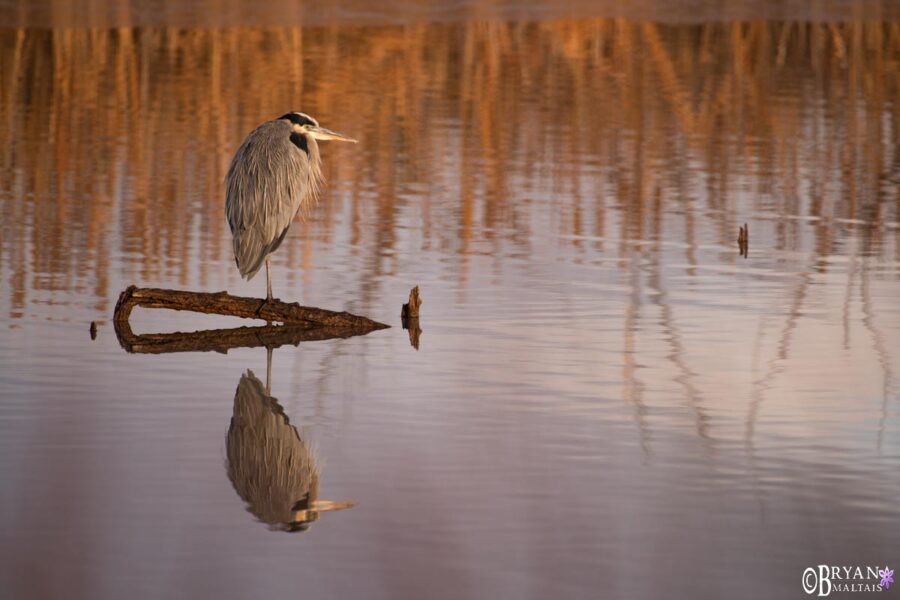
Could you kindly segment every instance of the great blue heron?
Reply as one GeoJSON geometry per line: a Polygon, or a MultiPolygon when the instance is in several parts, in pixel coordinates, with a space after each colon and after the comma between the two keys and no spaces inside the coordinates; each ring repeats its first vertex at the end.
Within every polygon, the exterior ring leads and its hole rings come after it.
{"type": "Polygon", "coordinates": [[[226,177],[226,216],[233,235],[233,246],[236,263],[243,278],[252,279],[265,261],[267,278],[267,301],[272,300],[270,256],[281,244],[294,217],[299,213],[306,214],[315,203],[322,180],[321,161],[316,140],[335,140],[357,143],[353,138],[322,128],[315,119],[301,112],[292,112],[260,125],[247,136],[235,154],[226,177]]]}

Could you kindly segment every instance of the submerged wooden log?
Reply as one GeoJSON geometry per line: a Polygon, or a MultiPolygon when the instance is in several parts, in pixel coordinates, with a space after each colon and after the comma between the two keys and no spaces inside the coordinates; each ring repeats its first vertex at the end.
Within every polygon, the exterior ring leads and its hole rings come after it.
{"type": "Polygon", "coordinates": [[[114,323],[128,322],[131,311],[135,306],[193,311],[202,313],[260,319],[267,321],[310,327],[324,327],[347,330],[350,335],[358,335],[390,326],[346,312],[338,312],[312,307],[301,306],[296,303],[286,303],[276,299],[269,301],[253,298],[233,296],[226,292],[208,293],[129,286],[119,297],[114,314],[114,323]]]}
{"type": "Polygon", "coordinates": [[[225,353],[234,348],[264,347],[274,349],[284,345],[296,346],[302,342],[318,341],[339,338],[346,338],[364,334],[347,328],[336,328],[324,326],[312,327],[297,325],[271,325],[185,332],[134,334],[128,321],[115,321],[114,326],[116,335],[121,347],[129,353],[152,354],[159,354],[181,352],[206,352],[211,351],[225,353]]]}

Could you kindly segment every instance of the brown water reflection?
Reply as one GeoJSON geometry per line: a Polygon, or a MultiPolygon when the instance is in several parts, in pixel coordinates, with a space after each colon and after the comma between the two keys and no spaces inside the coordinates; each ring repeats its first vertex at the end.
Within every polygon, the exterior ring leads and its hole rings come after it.
{"type": "MultiPolygon", "coordinates": [[[[900,367],[900,26],[881,4],[854,4],[860,15],[807,15],[801,20],[721,20],[689,24],[612,18],[448,22],[307,27],[0,29],[0,465],[0,589],[82,597],[152,596],[176,588],[186,597],[252,597],[303,593],[326,597],[794,597],[804,568],[820,564],[889,564],[900,549],[890,531],[900,515],[892,499],[900,482],[897,372],[900,367]],[[290,110],[302,110],[361,141],[357,147],[323,149],[328,187],[314,216],[295,225],[274,259],[276,283],[286,299],[370,316],[396,326],[367,336],[280,348],[273,370],[284,409],[329,460],[324,493],[360,504],[298,536],[273,535],[252,521],[223,473],[235,380],[260,390],[246,374],[262,351],[137,355],[122,353],[108,323],[118,292],[130,284],[262,295],[265,281],[242,282],[234,269],[221,185],[232,153],[252,126],[290,110]],[[422,343],[396,321],[413,285],[423,290],[422,343]],[[55,513],[65,497],[67,520],[47,532],[46,515],[55,513]],[[734,246],[744,223],[752,238],[746,258],[734,246]],[[97,340],[85,346],[90,321],[100,323],[97,340]],[[54,564],[54,579],[26,576],[54,564]]],[[[206,330],[238,324],[136,312],[135,331],[206,330]]],[[[238,490],[264,522],[286,524],[283,501],[275,509],[238,490]]],[[[132,337],[165,345],[185,340],[139,333],[132,337]]],[[[190,349],[220,349],[218,334],[190,349]]]]}

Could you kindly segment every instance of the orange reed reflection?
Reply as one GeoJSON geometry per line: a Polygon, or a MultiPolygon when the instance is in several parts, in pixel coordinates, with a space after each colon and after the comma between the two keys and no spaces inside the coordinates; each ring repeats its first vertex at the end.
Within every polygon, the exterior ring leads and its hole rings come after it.
{"type": "MultiPolygon", "coordinates": [[[[522,245],[531,237],[530,198],[538,194],[560,204],[556,234],[624,240],[653,236],[663,207],[684,197],[686,171],[703,172],[709,205],[685,204],[686,241],[692,247],[694,210],[718,212],[720,243],[731,246],[735,229],[732,185],[743,175],[772,212],[879,221],[896,201],[900,169],[895,154],[900,118],[900,27],[895,23],[719,22],[700,25],[669,25],[613,19],[584,19],[534,23],[476,22],[378,27],[60,30],[0,29],[0,196],[2,251],[13,315],[24,307],[26,287],[44,290],[85,288],[103,310],[117,291],[105,289],[113,260],[145,281],[154,281],[163,269],[175,269],[179,282],[202,288],[209,262],[231,259],[224,228],[222,179],[234,149],[253,125],[291,109],[303,109],[362,142],[352,156],[337,151],[326,161],[327,179],[346,187],[351,208],[350,241],[383,250],[393,248],[402,196],[420,196],[424,238],[433,247],[457,247],[464,264],[477,230],[489,246],[501,232],[522,245]],[[608,231],[610,202],[597,196],[598,189],[622,210],[621,231],[608,231]],[[453,195],[426,193],[453,188],[453,195]]],[[[333,234],[336,206],[325,199],[318,219],[302,225],[326,240],[333,234]]],[[[297,243],[282,249],[290,265],[308,261],[312,246],[297,243]]],[[[818,228],[815,251],[828,254],[833,243],[828,228],[818,228]]],[[[779,223],[778,247],[788,244],[792,222],[779,223]]],[[[885,235],[877,226],[866,235],[885,235]]]]}

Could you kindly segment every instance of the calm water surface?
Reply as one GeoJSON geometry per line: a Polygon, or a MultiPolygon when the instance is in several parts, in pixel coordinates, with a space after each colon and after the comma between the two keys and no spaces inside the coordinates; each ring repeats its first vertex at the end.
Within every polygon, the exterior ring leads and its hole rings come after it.
{"type": "MultiPolygon", "coordinates": [[[[811,564],[898,564],[900,461],[900,27],[868,12],[857,18],[670,24],[629,19],[487,20],[305,27],[0,29],[0,594],[12,598],[482,597],[486,598],[803,597],[800,574],[811,564]],[[128,354],[110,324],[115,300],[127,284],[264,296],[265,277],[243,282],[233,265],[222,183],[230,158],[252,126],[290,110],[310,112],[325,126],[360,138],[359,146],[322,145],[329,188],[311,218],[295,224],[274,260],[276,296],[366,315],[394,326],[362,337],[287,345],[273,351],[270,399],[265,394],[266,350],[240,347],[226,353],[128,354]],[[286,533],[263,504],[232,469],[237,424],[248,410],[317,461],[319,497],[357,502],[353,509],[324,513],[303,532],[286,533]],[[425,298],[418,351],[399,324],[400,305],[415,284],[425,298]],[[741,257],[735,238],[742,223],[750,226],[749,256],[741,257]]],[[[131,320],[136,332],[171,332],[238,326],[238,320],[138,309],[131,320]]]]}

